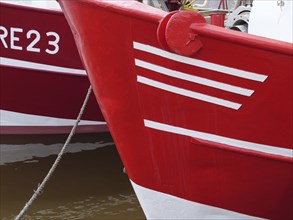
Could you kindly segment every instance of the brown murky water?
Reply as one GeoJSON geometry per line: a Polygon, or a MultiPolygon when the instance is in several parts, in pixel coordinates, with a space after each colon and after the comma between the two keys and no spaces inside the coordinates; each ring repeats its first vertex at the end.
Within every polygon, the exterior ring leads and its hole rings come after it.
{"type": "MultiPolygon", "coordinates": [[[[40,220],[49,219],[84,219],[88,220],[95,219],[146,219],[131,186],[129,181],[127,175],[123,173],[123,166],[110,135],[106,132],[105,134],[81,135],[76,135],[68,147],[67,151],[53,176],[47,184],[41,196],[37,198],[23,219],[36,219],[40,220]]],[[[0,160],[1,158],[0,173],[1,180],[0,189],[0,214],[1,220],[12,219],[16,216],[30,198],[37,186],[44,178],[56,158],[66,139],[66,136],[58,135],[53,136],[11,136],[1,137],[0,160]]]]}

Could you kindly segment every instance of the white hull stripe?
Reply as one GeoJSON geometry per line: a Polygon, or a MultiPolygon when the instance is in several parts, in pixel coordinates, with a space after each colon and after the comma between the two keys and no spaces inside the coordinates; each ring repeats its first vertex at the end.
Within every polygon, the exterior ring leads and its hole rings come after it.
{"type": "Polygon", "coordinates": [[[279,147],[249,142],[235,139],[221,136],[203,132],[187,129],[170,125],[144,119],[144,124],[146,127],[166,132],[182,135],[201,139],[231,146],[238,148],[252,150],[254,151],[266,153],[274,155],[283,156],[291,158],[293,158],[293,150],[291,149],[287,149],[279,147]]]}
{"type": "Polygon", "coordinates": [[[3,65],[11,67],[22,68],[26,68],[34,70],[45,71],[49,71],[56,72],[73,74],[82,75],[86,75],[86,71],[81,69],[68,68],[64,67],[57,66],[44,64],[26,61],[2,57],[0,57],[0,64],[3,65]]]}
{"type": "Polygon", "coordinates": [[[203,204],[187,200],[171,195],[153,190],[144,187],[137,184],[130,180],[136,194],[145,214],[147,219],[176,219],[180,220],[185,219],[185,220],[204,219],[226,219],[234,220],[247,219],[245,220],[254,219],[262,219],[256,217],[236,212],[221,208],[203,204]]]}
{"type": "Polygon", "coordinates": [[[187,81],[196,83],[207,86],[226,91],[246,96],[251,96],[254,91],[252,90],[243,88],[236,86],[231,85],[224,83],[219,82],[201,77],[191,75],[177,71],[173,70],[153,64],[137,59],[135,59],[135,65],[146,69],[151,70],[164,75],[173,77],[178,79],[182,79],[187,81]]]}
{"type": "Polygon", "coordinates": [[[196,92],[180,88],[163,83],[144,77],[140,76],[137,76],[137,82],[160,89],[166,91],[184,96],[195,99],[218,105],[237,110],[241,107],[241,104],[229,101],[211,96],[196,92]]]}
{"type": "Polygon", "coordinates": [[[142,51],[159,56],[172,60],[186,64],[198,67],[215,71],[234,76],[260,82],[264,82],[266,80],[267,76],[268,75],[264,75],[256,73],[241,70],[209,62],[191,58],[172,53],[164,50],[137,42],[133,42],[133,47],[138,50],[142,51]]]}
{"type": "MultiPolygon", "coordinates": [[[[45,126],[43,127],[50,126],[71,126],[75,124],[76,120],[74,119],[68,119],[51,117],[36,115],[27,114],[9,111],[4,110],[0,110],[0,125],[3,126],[45,126]]],[[[106,122],[102,121],[81,120],[79,124],[80,125],[106,125],[106,122]]]]}
{"type": "Polygon", "coordinates": [[[187,81],[196,83],[214,88],[230,92],[246,96],[251,96],[254,91],[236,86],[231,85],[224,83],[219,82],[201,77],[195,76],[177,71],[173,70],[153,64],[137,59],[135,59],[135,65],[141,67],[159,73],[176,78],[185,80],[187,81]]]}
{"type": "Polygon", "coordinates": [[[36,8],[40,8],[48,10],[56,10],[61,11],[61,10],[60,6],[56,0],[21,0],[14,1],[10,0],[0,0],[0,2],[16,5],[26,6],[36,8]]]}

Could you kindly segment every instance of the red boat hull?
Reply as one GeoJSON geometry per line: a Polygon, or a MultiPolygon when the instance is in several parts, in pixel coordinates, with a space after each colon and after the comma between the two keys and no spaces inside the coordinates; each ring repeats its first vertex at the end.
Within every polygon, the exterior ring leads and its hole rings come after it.
{"type": "MultiPolygon", "coordinates": [[[[61,10],[45,9],[4,3],[0,3],[1,8],[0,23],[1,71],[0,76],[1,86],[0,97],[1,121],[0,134],[42,134],[69,133],[77,117],[90,84],[76,48],[74,40],[70,29],[61,10]]],[[[104,119],[93,94],[82,118],[78,131],[82,133],[95,132],[104,132],[108,130],[104,119]]]]}
{"type": "Polygon", "coordinates": [[[243,218],[292,219],[293,194],[292,137],[292,102],[293,98],[292,81],[292,44],[223,29],[205,23],[200,16],[184,12],[169,14],[133,1],[117,1],[113,2],[84,0],[74,1],[60,0],[61,4],[75,37],[78,48],[98,100],[130,179],[135,187],[147,217],[156,219],[161,218],[243,218]],[[208,212],[180,206],[180,202],[196,204],[204,209],[211,208],[208,212]],[[158,192],[153,198],[141,196],[140,192],[158,192]],[[160,196],[167,198],[158,203],[160,196]],[[172,204],[171,199],[181,201],[172,204]]]}

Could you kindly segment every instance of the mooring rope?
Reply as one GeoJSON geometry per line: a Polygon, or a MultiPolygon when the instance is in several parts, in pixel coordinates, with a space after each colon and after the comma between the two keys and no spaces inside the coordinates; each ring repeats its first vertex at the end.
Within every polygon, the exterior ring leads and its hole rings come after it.
{"type": "Polygon", "coordinates": [[[30,207],[34,201],[42,192],[43,188],[44,188],[46,183],[47,183],[54,172],[62,157],[68,144],[69,144],[73,136],[83,114],[85,108],[87,104],[89,98],[92,91],[92,87],[90,86],[87,93],[86,97],[81,108],[78,116],[73,127],[72,128],[70,133],[66,141],[54,163],[46,176],[43,180],[41,184],[39,184],[37,189],[29,200],[24,207],[16,217],[15,220],[19,220],[23,218],[23,217],[30,207]]]}

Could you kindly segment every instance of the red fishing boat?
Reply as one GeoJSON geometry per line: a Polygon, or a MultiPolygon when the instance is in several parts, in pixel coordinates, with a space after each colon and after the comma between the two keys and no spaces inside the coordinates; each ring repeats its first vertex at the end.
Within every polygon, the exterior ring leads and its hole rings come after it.
{"type": "MultiPolygon", "coordinates": [[[[73,125],[81,107],[89,86],[89,82],[75,45],[71,31],[57,2],[52,0],[48,1],[24,1],[1,1],[0,4],[0,78],[1,82],[0,101],[0,134],[43,134],[68,133],[73,125]]],[[[97,132],[107,131],[107,127],[93,94],[89,102],[77,132],[97,132]]]]}
{"type": "Polygon", "coordinates": [[[167,12],[135,1],[59,0],[72,31],[91,83],[130,179],[144,211],[148,219],[293,219],[293,151],[292,104],[293,100],[292,79],[292,1],[234,1],[234,9],[228,8],[227,1],[219,1],[216,10],[179,11],[167,12]]]}

